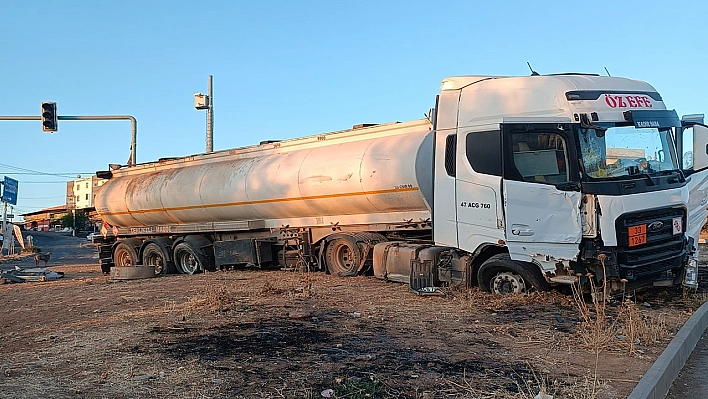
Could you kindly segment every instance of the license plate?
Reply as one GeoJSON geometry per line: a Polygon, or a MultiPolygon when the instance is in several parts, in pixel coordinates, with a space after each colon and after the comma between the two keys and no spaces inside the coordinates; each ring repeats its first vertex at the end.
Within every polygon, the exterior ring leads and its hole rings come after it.
{"type": "Polygon", "coordinates": [[[646,227],[646,223],[642,225],[632,226],[628,227],[629,242],[629,246],[631,247],[647,243],[646,227]]]}

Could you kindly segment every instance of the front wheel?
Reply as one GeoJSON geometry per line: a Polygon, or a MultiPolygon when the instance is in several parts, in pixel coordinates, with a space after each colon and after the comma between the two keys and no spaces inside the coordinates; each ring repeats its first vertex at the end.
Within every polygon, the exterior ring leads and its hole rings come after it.
{"type": "Polygon", "coordinates": [[[508,254],[498,254],[485,261],[479,269],[477,275],[480,288],[485,291],[497,294],[503,294],[526,293],[536,291],[546,291],[550,289],[549,283],[545,280],[536,266],[518,261],[511,260],[508,254]]]}

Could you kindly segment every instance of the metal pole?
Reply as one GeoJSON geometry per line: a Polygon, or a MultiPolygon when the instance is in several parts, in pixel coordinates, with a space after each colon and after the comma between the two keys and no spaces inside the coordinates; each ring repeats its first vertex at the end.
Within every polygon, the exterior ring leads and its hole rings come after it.
{"type": "Polygon", "coordinates": [[[2,212],[3,214],[2,226],[3,242],[2,249],[8,248],[9,250],[9,246],[4,242],[7,237],[5,237],[6,228],[7,224],[7,202],[3,202],[2,212]]]}
{"type": "Polygon", "coordinates": [[[133,116],[125,115],[114,115],[110,116],[58,116],[58,120],[131,120],[131,147],[130,164],[135,166],[136,162],[137,131],[137,120],[133,116]]]}
{"type": "Polygon", "coordinates": [[[208,97],[207,120],[207,126],[206,149],[207,153],[213,153],[213,101],[214,103],[213,94],[213,76],[209,74],[208,81],[208,97]]]}
{"type": "MultiPolygon", "coordinates": [[[[129,161],[131,165],[135,165],[136,163],[137,130],[137,121],[133,116],[125,115],[116,115],[112,116],[58,116],[57,120],[131,120],[131,153],[129,161]]],[[[41,120],[41,116],[0,116],[0,120],[41,120]]]]}

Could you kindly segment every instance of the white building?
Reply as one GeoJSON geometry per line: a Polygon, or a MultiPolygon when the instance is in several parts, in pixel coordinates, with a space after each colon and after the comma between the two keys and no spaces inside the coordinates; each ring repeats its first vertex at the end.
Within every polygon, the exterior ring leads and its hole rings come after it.
{"type": "Polygon", "coordinates": [[[94,206],[93,202],[97,188],[103,185],[106,181],[106,179],[101,179],[95,176],[85,178],[81,178],[67,183],[67,200],[66,204],[68,209],[80,209],[93,208],[94,206]]]}

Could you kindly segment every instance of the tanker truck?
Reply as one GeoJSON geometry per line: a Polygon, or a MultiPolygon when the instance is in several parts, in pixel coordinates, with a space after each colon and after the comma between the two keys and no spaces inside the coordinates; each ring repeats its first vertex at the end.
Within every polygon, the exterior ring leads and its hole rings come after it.
{"type": "Polygon", "coordinates": [[[604,286],[609,294],[658,286],[696,286],[698,235],[706,220],[708,181],[708,131],[700,114],[680,119],[675,111],[667,109],[660,94],[648,83],[631,79],[587,74],[512,76],[458,76],[445,79],[427,118],[403,123],[361,124],[351,129],[286,140],[268,140],[252,146],[131,165],[112,165],[112,170],[96,172],[107,180],[95,197],[95,207],[105,226],[99,248],[102,271],[108,272],[112,266],[154,265],[156,273],[192,273],[238,267],[276,267],[300,270],[318,270],[343,277],[370,273],[381,279],[409,284],[412,292],[425,293],[446,285],[478,286],[485,291],[501,294],[547,290],[555,286],[604,286]]]}

